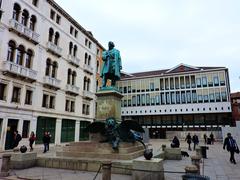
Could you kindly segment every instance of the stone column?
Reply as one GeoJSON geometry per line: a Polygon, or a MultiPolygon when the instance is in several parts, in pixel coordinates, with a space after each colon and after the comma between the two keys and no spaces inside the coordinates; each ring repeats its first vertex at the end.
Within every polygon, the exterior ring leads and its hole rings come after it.
{"type": "Polygon", "coordinates": [[[62,123],[62,119],[57,118],[56,120],[56,124],[55,139],[55,145],[59,145],[61,142],[61,135],[62,123]]]}
{"type": "Polygon", "coordinates": [[[9,154],[3,154],[2,157],[2,165],[0,175],[0,177],[5,177],[9,175],[10,165],[10,159],[11,155],[9,154]]]}
{"type": "Polygon", "coordinates": [[[111,180],[111,165],[112,165],[111,161],[104,161],[106,162],[102,162],[102,180],[111,180]]]}
{"type": "Polygon", "coordinates": [[[77,142],[79,141],[80,131],[80,120],[76,120],[75,123],[75,137],[74,141],[77,142]]]}

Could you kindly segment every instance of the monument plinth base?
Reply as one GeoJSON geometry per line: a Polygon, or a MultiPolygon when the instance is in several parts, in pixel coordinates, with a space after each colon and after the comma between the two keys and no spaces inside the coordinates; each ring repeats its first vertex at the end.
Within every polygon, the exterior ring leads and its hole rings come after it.
{"type": "Polygon", "coordinates": [[[121,100],[123,96],[121,93],[114,88],[110,88],[105,88],[104,89],[99,91],[96,93],[97,99],[97,114],[96,119],[99,121],[104,121],[108,118],[111,117],[115,118],[117,122],[121,121],[121,100]]]}

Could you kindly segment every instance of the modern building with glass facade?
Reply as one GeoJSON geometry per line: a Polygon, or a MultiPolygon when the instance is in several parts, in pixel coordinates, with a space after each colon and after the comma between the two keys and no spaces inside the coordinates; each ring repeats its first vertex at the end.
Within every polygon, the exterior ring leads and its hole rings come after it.
{"type": "Polygon", "coordinates": [[[123,73],[121,80],[117,84],[120,91],[123,95],[121,112],[123,120],[134,120],[138,122],[144,127],[149,128],[151,137],[153,132],[160,132],[156,136],[163,138],[165,137],[167,131],[198,130],[217,130],[222,126],[231,125],[231,110],[230,91],[228,69],[224,67],[196,67],[183,64],[178,65],[178,66],[168,69],[145,72],[133,73],[123,73]]]}

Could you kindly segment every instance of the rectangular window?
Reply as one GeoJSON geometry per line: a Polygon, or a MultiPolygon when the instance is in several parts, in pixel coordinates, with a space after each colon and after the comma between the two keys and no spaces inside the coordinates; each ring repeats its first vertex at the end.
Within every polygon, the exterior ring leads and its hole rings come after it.
{"type": "Polygon", "coordinates": [[[201,78],[196,78],[196,81],[197,87],[201,87],[201,78]]]}
{"type": "Polygon", "coordinates": [[[131,99],[129,99],[128,102],[128,107],[131,107],[131,99]]]}
{"type": "Polygon", "coordinates": [[[32,97],[33,91],[29,90],[26,90],[25,104],[30,105],[32,105],[32,97]]]}
{"type": "Polygon", "coordinates": [[[88,39],[86,37],[85,42],[85,46],[89,45],[88,44],[88,39]]]}
{"type": "Polygon", "coordinates": [[[127,107],[127,100],[125,98],[124,103],[124,107],[127,107]]]}
{"type": "Polygon", "coordinates": [[[165,104],[165,98],[164,93],[161,93],[161,104],[165,104]]]}
{"type": "Polygon", "coordinates": [[[150,95],[148,94],[146,94],[146,103],[149,107],[150,103],[150,95]]]}
{"type": "Polygon", "coordinates": [[[22,138],[28,138],[29,137],[29,133],[30,121],[24,120],[23,123],[22,134],[22,138]]]}
{"type": "Polygon", "coordinates": [[[132,105],[135,106],[136,106],[136,96],[132,96],[132,105]]]}
{"type": "Polygon", "coordinates": [[[124,93],[127,93],[127,87],[124,87],[124,93]]]}
{"type": "Polygon", "coordinates": [[[150,90],[153,91],[154,91],[154,83],[150,83],[150,90]]]}
{"type": "Polygon", "coordinates": [[[197,95],[196,91],[192,91],[192,99],[193,103],[197,103],[197,95]]]}
{"type": "Polygon", "coordinates": [[[75,33],[74,37],[77,38],[78,36],[78,32],[75,28],[75,33]]]}
{"type": "Polygon", "coordinates": [[[191,103],[191,92],[189,91],[188,90],[186,94],[187,96],[187,103],[191,103]]]}
{"type": "Polygon", "coordinates": [[[86,108],[86,115],[90,115],[90,105],[87,105],[86,108]]]}
{"type": "Polygon", "coordinates": [[[175,104],[175,93],[173,92],[171,92],[171,104],[175,104]]]}
{"type": "Polygon", "coordinates": [[[151,97],[151,105],[155,105],[155,98],[153,97],[151,97]]]}
{"type": "Polygon", "coordinates": [[[82,114],[86,114],[86,106],[87,105],[83,104],[82,109],[82,114]]]}
{"type": "Polygon", "coordinates": [[[73,26],[70,26],[70,34],[73,35],[73,32],[74,30],[73,26]]]}
{"type": "Polygon", "coordinates": [[[128,93],[131,93],[131,86],[128,86],[128,93]]]}
{"type": "Polygon", "coordinates": [[[223,101],[227,101],[227,97],[226,92],[221,92],[222,100],[223,101]]]}
{"type": "Polygon", "coordinates": [[[176,103],[179,104],[180,104],[180,92],[176,92],[176,103]]]}
{"type": "Polygon", "coordinates": [[[170,95],[168,91],[166,94],[166,104],[170,104],[170,95]]]}
{"type": "Polygon", "coordinates": [[[202,83],[203,87],[207,87],[207,77],[202,77],[202,83]]]}
{"type": "Polygon", "coordinates": [[[22,88],[17,87],[13,87],[12,101],[12,102],[19,103],[20,103],[21,89],[22,88]]]}
{"type": "Polygon", "coordinates": [[[66,100],[65,105],[65,111],[69,111],[70,110],[69,106],[70,102],[69,100],[66,100]]]}
{"type": "Polygon", "coordinates": [[[0,84],[0,100],[5,101],[6,101],[6,86],[8,85],[1,83],[0,84]]]}
{"type": "Polygon", "coordinates": [[[208,95],[204,95],[204,102],[208,102],[208,95]]]}
{"type": "Polygon", "coordinates": [[[216,102],[220,102],[221,100],[220,96],[220,92],[216,92],[215,94],[216,100],[216,102]]]}
{"type": "Polygon", "coordinates": [[[185,92],[181,92],[181,97],[182,103],[186,103],[186,101],[185,92]]]}
{"type": "Polygon", "coordinates": [[[49,108],[54,109],[55,109],[55,96],[50,96],[49,107],[49,108]]]}
{"type": "Polygon", "coordinates": [[[51,8],[50,15],[50,17],[53,21],[55,18],[55,10],[54,12],[51,8]]]}
{"type": "Polygon", "coordinates": [[[137,95],[137,106],[140,106],[140,95],[137,95]]]}
{"type": "Polygon", "coordinates": [[[156,105],[160,105],[160,96],[158,95],[155,96],[156,104],[156,105]]]}
{"type": "Polygon", "coordinates": [[[209,93],[210,102],[214,102],[215,101],[214,94],[212,92],[210,95],[209,93]]]}
{"type": "Polygon", "coordinates": [[[42,107],[48,108],[48,102],[49,96],[47,94],[43,94],[42,107]]]}
{"type": "Polygon", "coordinates": [[[199,103],[203,102],[202,95],[198,95],[198,101],[199,103]]]}
{"type": "Polygon", "coordinates": [[[212,79],[214,79],[214,86],[219,86],[219,80],[218,76],[216,76],[212,79]]]}
{"type": "Polygon", "coordinates": [[[61,23],[61,16],[57,15],[56,19],[56,23],[59,24],[61,23]]]}
{"type": "Polygon", "coordinates": [[[75,102],[73,101],[71,101],[71,107],[70,112],[75,112],[75,102]]]}
{"type": "Polygon", "coordinates": [[[92,44],[89,40],[88,48],[89,47],[90,50],[91,48],[92,44]]]}
{"type": "Polygon", "coordinates": [[[142,106],[145,106],[145,94],[142,94],[141,97],[141,102],[142,106]]]}

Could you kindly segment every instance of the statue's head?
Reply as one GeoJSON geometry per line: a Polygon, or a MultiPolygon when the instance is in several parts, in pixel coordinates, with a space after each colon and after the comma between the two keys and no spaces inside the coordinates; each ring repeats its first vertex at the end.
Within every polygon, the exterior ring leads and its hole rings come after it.
{"type": "Polygon", "coordinates": [[[116,124],[116,120],[113,118],[111,117],[106,119],[106,124],[107,128],[114,128],[116,124]]]}
{"type": "Polygon", "coordinates": [[[115,46],[113,42],[111,41],[110,40],[108,44],[109,50],[110,50],[114,48],[115,46]]]}

